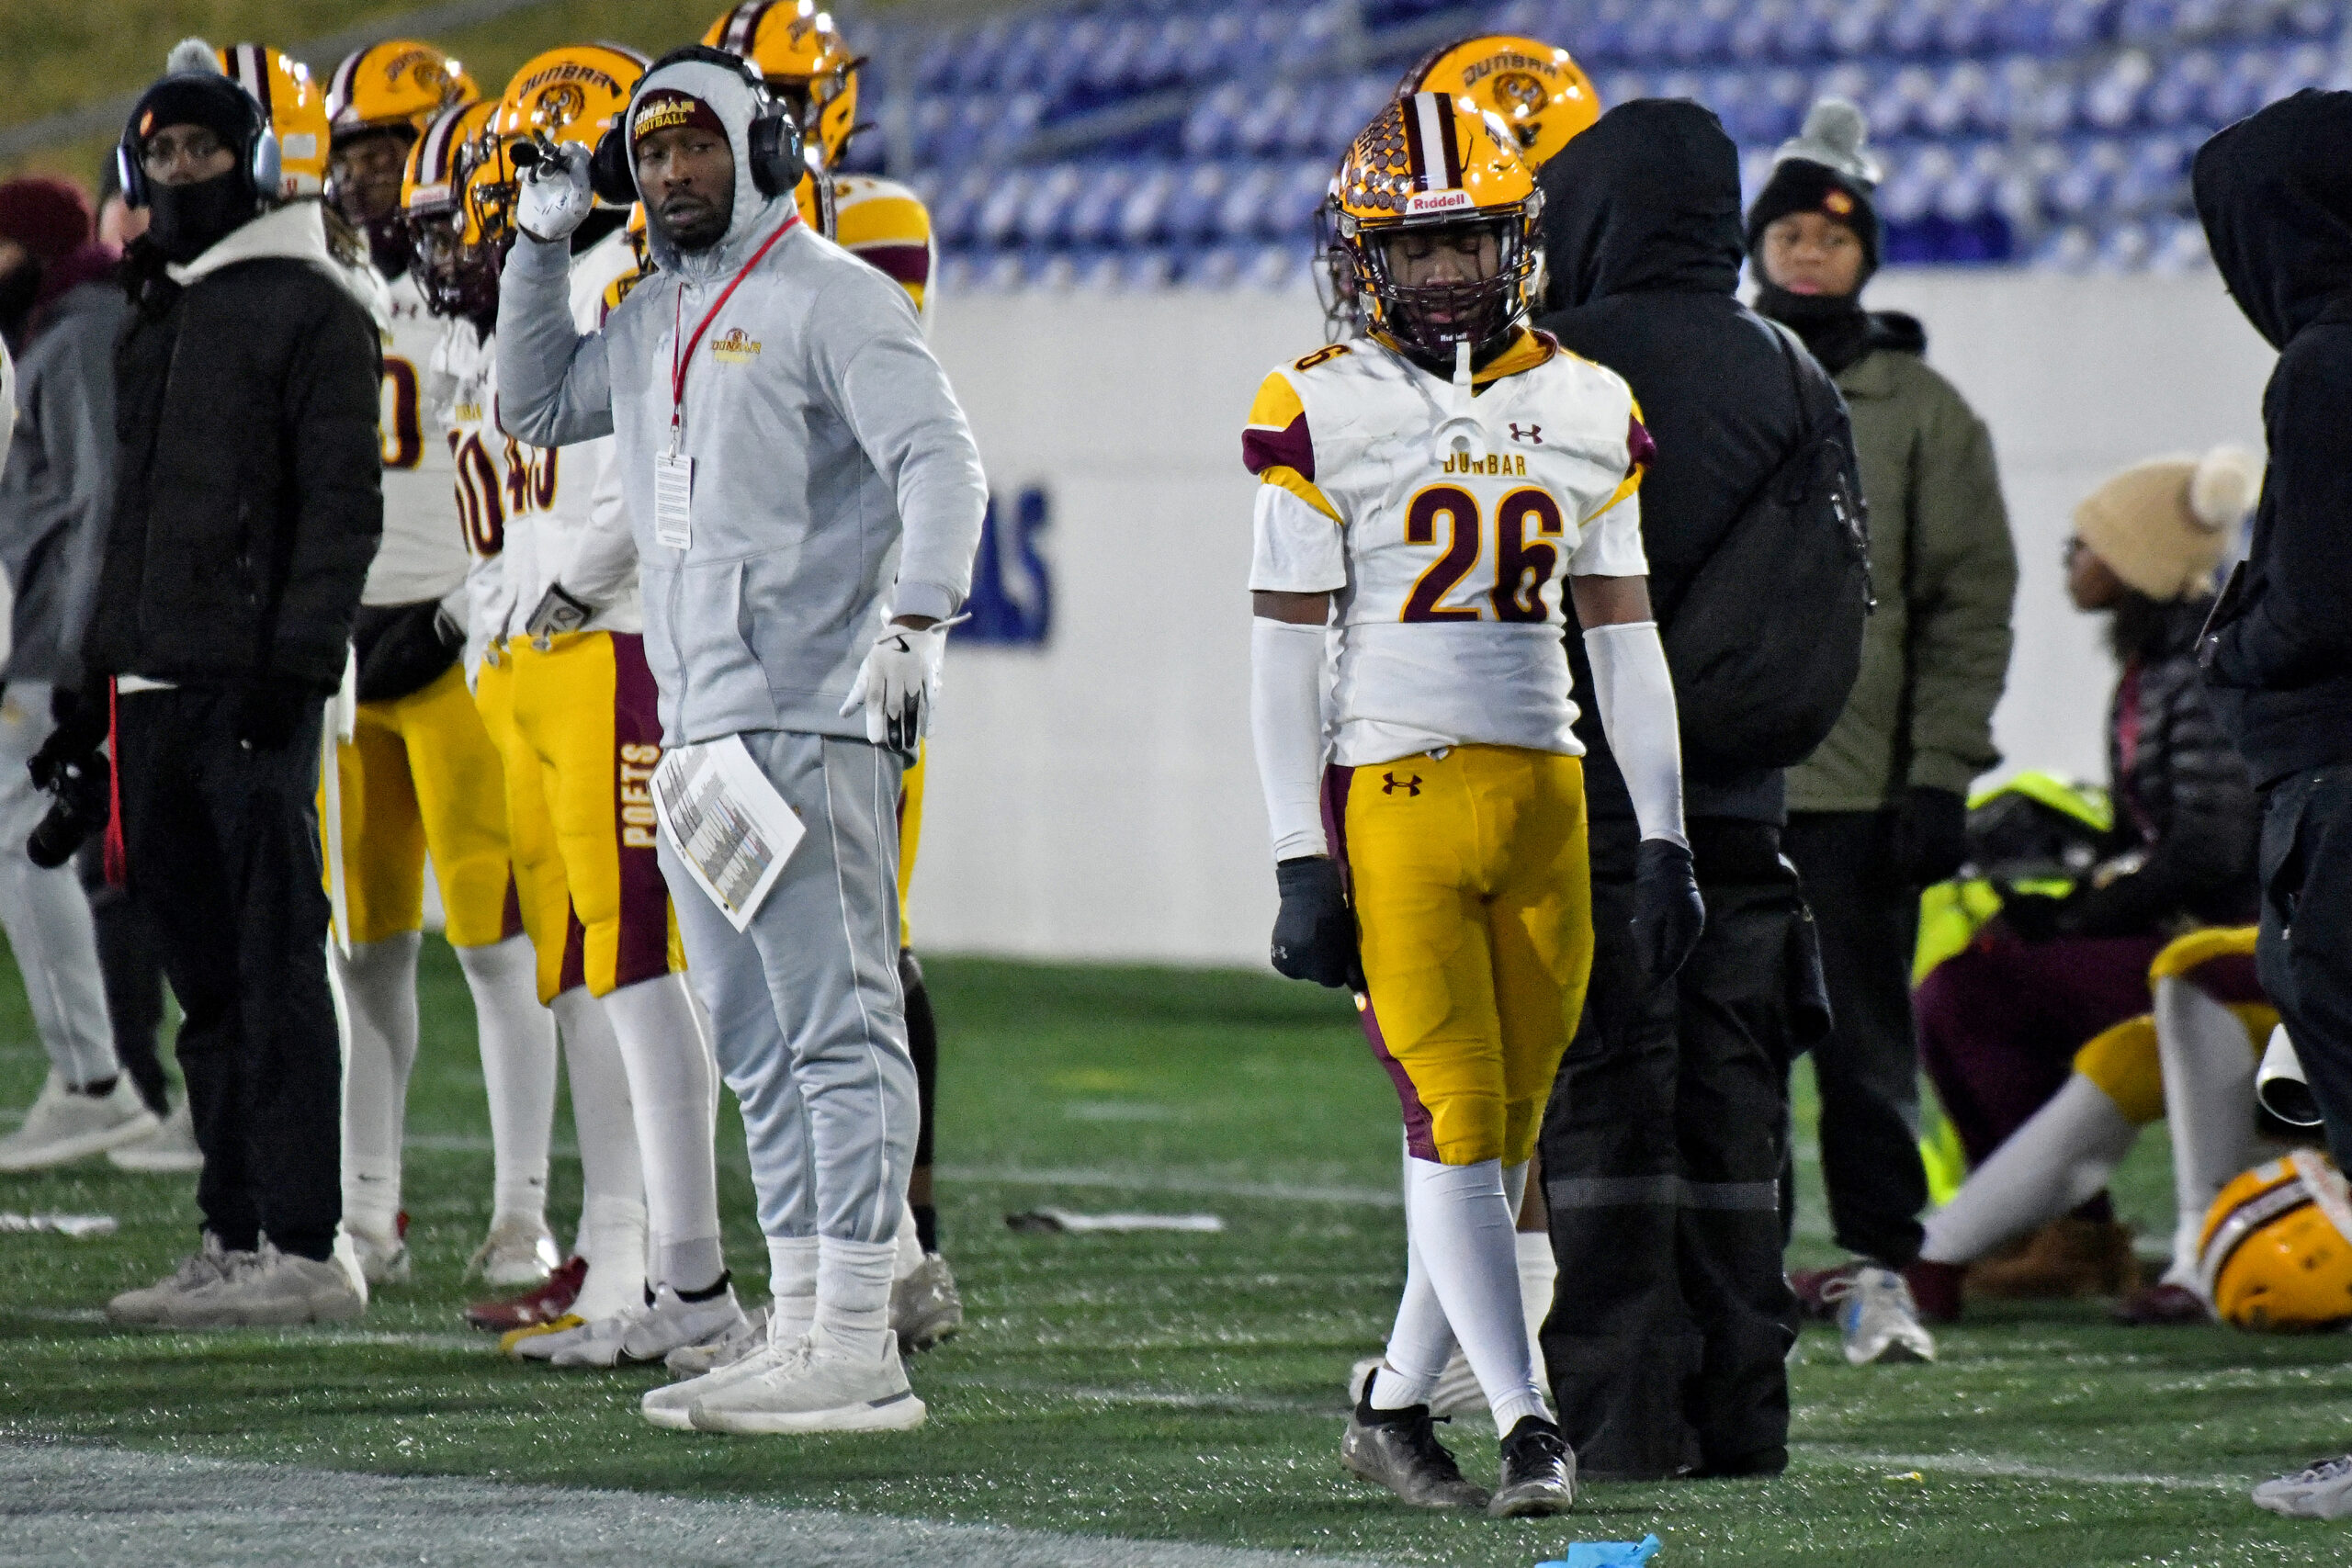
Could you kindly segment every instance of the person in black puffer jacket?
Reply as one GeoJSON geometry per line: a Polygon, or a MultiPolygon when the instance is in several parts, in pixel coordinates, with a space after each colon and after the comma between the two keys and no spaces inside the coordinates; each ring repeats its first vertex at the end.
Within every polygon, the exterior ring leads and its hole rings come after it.
{"type": "MultiPolygon", "coordinates": [[[[2069,592],[2080,609],[2111,615],[2110,639],[2121,668],[2108,722],[2114,823],[2098,863],[2064,898],[2005,889],[2002,911],[1962,953],[1933,970],[1917,993],[1923,1060],[1973,1168],[1980,1164],[2064,1084],[2078,1046],[2152,1006],[2148,967],[2166,942],[2194,927],[2251,924],[2255,916],[2257,810],[2250,774],[2222,728],[2195,663],[2199,630],[2213,604],[2211,574],[2254,499],[2260,468],[2250,454],[2222,446],[2203,457],[2145,462],[2107,481],[2077,508],[2068,551],[2069,592]]],[[[2050,1296],[2109,1293],[2130,1275],[2131,1242],[2102,1195],[2038,1234],[2020,1257],[1978,1267],[1970,1289],[1990,1295],[2050,1296]]]]}
{"type": "Polygon", "coordinates": [[[152,209],[153,225],[126,260],[133,311],[115,349],[117,461],[83,647],[85,724],[62,726],[33,762],[36,776],[86,761],[113,718],[118,839],[130,901],[152,918],[184,1020],[176,1047],[204,1164],[198,1192],[205,1246],[170,1279],[109,1303],[114,1321],[195,1327],[356,1317],[367,1297],[355,1270],[334,1254],[339,1223],[341,1053],[324,963],[328,918],[316,808],[323,705],[342,681],[362,585],[379,536],[379,328],[350,261],[334,254],[319,202],[286,199],[266,113],[192,39],[140,101],[120,144],[127,197],[152,209]]]}

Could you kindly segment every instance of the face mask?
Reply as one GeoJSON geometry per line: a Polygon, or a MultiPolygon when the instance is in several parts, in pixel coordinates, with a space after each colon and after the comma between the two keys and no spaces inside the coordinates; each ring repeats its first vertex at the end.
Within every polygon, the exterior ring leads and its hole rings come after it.
{"type": "Polygon", "coordinates": [[[386,278],[396,278],[406,273],[415,259],[408,225],[399,214],[369,220],[363,226],[374,265],[386,278]]]}
{"type": "Polygon", "coordinates": [[[154,185],[148,189],[152,220],[148,236],[171,262],[186,265],[256,215],[257,208],[249,181],[234,170],[208,180],[181,186],[154,185]]]}

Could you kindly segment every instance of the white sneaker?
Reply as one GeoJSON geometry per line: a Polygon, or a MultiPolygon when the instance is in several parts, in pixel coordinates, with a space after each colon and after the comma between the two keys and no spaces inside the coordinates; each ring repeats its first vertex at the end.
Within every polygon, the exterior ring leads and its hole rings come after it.
{"type": "Polygon", "coordinates": [[[111,1147],[107,1153],[108,1161],[120,1169],[150,1174],[196,1173],[202,1169],[205,1158],[193,1133],[192,1113],[185,1097],[152,1132],[137,1139],[111,1147]]]}
{"type": "Polygon", "coordinates": [[[404,1243],[406,1214],[397,1215],[392,1235],[381,1236],[345,1221],[342,1234],[348,1238],[355,1262],[366,1282],[370,1286],[406,1281],[411,1277],[411,1256],[404,1243]]]}
{"type": "Polygon", "coordinates": [[[885,1336],[880,1359],[852,1358],[820,1328],[801,1342],[801,1353],[784,1357],[775,1368],[738,1380],[700,1398],[689,1407],[689,1420],[695,1430],[747,1435],[910,1429],[923,1424],[928,1411],[909,1385],[895,1334],[885,1336]]]}
{"type": "Polygon", "coordinates": [[[890,1302],[890,1325],[899,1338],[902,1352],[928,1349],[958,1333],[964,1323],[964,1310],[953,1274],[944,1256],[931,1252],[911,1270],[893,1281],[890,1302]]]}
{"type": "Polygon", "coordinates": [[[717,1339],[683,1347],[671,1352],[665,1359],[665,1368],[676,1378],[694,1379],[735,1363],[767,1347],[770,1337],[771,1308],[763,1304],[746,1313],[741,1325],[717,1339]]]}
{"type": "Polygon", "coordinates": [[[152,1135],[163,1123],[146,1106],[127,1074],[119,1074],[111,1090],[102,1097],[75,1092],[53,1068],[18,1130],[0,1140],[0,1172],[21,1172],[49,1168],[87,1156],[152,1135]]]}
{"type": "Polygon", "coordinates": [[[173,1302],[220,1280],[254,1254],[226,1250],[211,1232],[203,1233],[199,1250],[182,1260],[174,1273],[155,1284],[121,1292],[109,1301],[106,1309],[107,1318],[118,1325],[153,1325],[166,1324],[173,1302]]]}
{"type": "Polygon", "coordinates": [[[1882,1362],[1925,1362],[1936,1359],[1935,1339],[1920,1321],[1909,1286],[1897,1272],[1864,1263],[1849,1277],[1831,1280],[1823,1290],[1823,1301],[1836,1304],[1847,1360],[1855,1367],[1882,1362]]]}
{"type": "Polygon", "coordinates": [[[2301,1472],[2256,1485],[2250,1496],[2257,1506],[2284,1517],[2320,1519],[2339,1519],[2352,1514],[2352,1455],[2321,1461],[2301,1472]]]}
{"type": "Polygon", "coordinates": [[[673,1287],[665,1283],[655,1289],[651,1301],[571,1330],[524,1340],[515,1347],[515,1354],[526,1359],[543,1359],[555,1366],[607,1368],[630,1363],[662,1360],[673,1349],[720,1337],[740,1326],[744,1318],[729,1283],[710,1300],[690,1303],[682,1300],[673,1287]]]}
{"type": "Polygon", "coordinates": [[[315,1260],[281,1252],[265,1237],[257,1252],[243,1255],[217,1279],[168,1301],[162,1322],[175,1327],[277,1326],[356,1320],[364,1314],[368,1301],[367,1287],[349,1246],[341,1240],[328,1260],[315,1260]]]}
{"type": "Polygon", "coordinates": [[[506,1288],[526,1287],[541,1282],[564,1261],[554,1236],[543,1219],[508,1218],[494,1220],[483,1244],[473,1253],[468,1266],[468,1277],[479,1276],[490,1286],[506,1288]]]}
{"type": "Polygon", "coordinates": [[[696,1402],[737,1382],[779,1370],[788,1362],[806,1359],[808,1352],[808,1337],[804,1333],[785,1343],[773,1343],[763,1329],[741,1354],[707,1371],[648,1391],[639,1403],[643,1417],[656,1427],[677,1430],[692,1430],[691,1409],[696,1402]]]}

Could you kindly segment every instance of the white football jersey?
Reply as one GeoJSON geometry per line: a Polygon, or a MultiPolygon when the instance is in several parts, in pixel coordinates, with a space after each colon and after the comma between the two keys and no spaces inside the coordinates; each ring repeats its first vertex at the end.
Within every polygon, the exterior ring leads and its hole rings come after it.
{"type": "Polygon", "coordinates": [[[445,322],[428,314],[413,267],[384,284],[390,326],[383,332],[379,421],[383,511],[381,540],[363,587],[362,604],[377,607],[442,599],[465,581],[469,558],[451,501],[452,468],[448,446],[425,425],[425,385],[444,334],[445,322]]]}
{"type": "Polygon", "coordinates": [[[1261,386],[1244,435],[1245,466],[1259,476],[1251,590],[1336,594],[1332,756],[1340,765],[1363,766],[1454,744],[1484,743],[1578,755],[1561,594],[1566,576],[1646,576],[1636,491],[1652,447],[1627,385],[1613,373],[1563,350],[1546,334],[1529,331],[1476,378],[1475,457],[1451,444],[1455,389],[1371,338],[1327,347],[1272,373],[1261,386]]]}

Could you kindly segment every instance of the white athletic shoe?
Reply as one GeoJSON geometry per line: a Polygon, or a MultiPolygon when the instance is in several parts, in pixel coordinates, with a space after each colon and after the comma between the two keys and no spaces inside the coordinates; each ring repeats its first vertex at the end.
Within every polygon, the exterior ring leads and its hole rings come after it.
{"type": "Polygon", "coordinates": [[[199,1250],[182,1260],[174,1273],[157,1283],[121,1292],[109,1301],[105,1313],[111,1323],[133,1325],[158,1325],[167,1323],[174,1302],[220,1279],[254,1254],[226,1250],[211,1232],[203,1233],[199,1250]]]}
{"type": "Polygon", "coordinates": [[[330,1259],[319,1260],[282,1253],[265,1237],[257,1252],[241,1255],[218,1278],[167,1301],[161,1323],[173,1327],[278,1326],[356,1320],[365,1314],[368,1299],[366,1284],[349,1246],[340,1239],[330,1259]]]}
{"type": "Polygon", "coordinates": [[[369,1287],[405,1281],[411,1277],[412,1260],[404,1241],[406,1215],[397,1215],[392,1235],[384,1237],[345,1222],[342,1234],[348,1238],[356,1266],[369,1287]]]}
{"type": "Polygon", "coordinates": [[[928,1349],[958,1333],[964,1322],[964,1309],[953,1273],[943,1255],[930,1252],[911,1271],[893,1280],[890,1303],[890,1325],[898,1337],[902,1353],[928,1349]]]}
{"type": "Polygon", "coordinates": [[[741,1325],[743,1317],[729,1283],[710,1300],[690,1303],[682,1300],[673,1287],[665,1283],[656,1288],[651,1301],[575,1328],[520,1341],[514,1353],[525,1359],[545,1360],[554,1366],[606,1368],[626,1364],[661,1360],[676,1348],[720,1337],[741,1325]]]}
{"type": "Polygon", "coordinates": [[[119,1168],[147,1174],[174,1174],[200,1172],[205,1159],[193,1133],[192,1113],[185,1097],[153,1131],[137,1139],[109,1148],[107,1160],[119,1168]]]}
{"type": "Polygon", "coordinates": [[[806,1359],[808,1350],[808,1337],[805,1333],[784,1344],[772,1343],[763,1329],[744,1352],[707,1371],[649,1391],[640,1401],[640,1413],[652,1426],[677,1430],[692,1430],[691,1409],[696,1402],[737,1382],[779,1370],[788,1362],[806,1359]]]}
{"type": "Polygon", "coordinates": [[[2253,1488],[2252,1499],[2257,1506],[2284,1517],[2320,1519],[2338,1519],[2352,1514],[2352,1455],[2321,1461],[2300,1472],[2266,1482],[2253,1488]]]}
{"type": "Polygon", "coordinates": [[[738,1380],[695,1401],[689,1408],[689,1420],[695,1430],[748,1435],[911,1429],[923,1424],[928,1411],[908,1382],[895,1335],[886,1336],[879,1359],[853,1359],[820,1327],[773,1369],[738,1380]]]}
{"type": "MultiPolygon", "coordinates": [[[[1433,1419],[1487,1411],[1488,1407],[1483,1392],[1458,1347],[1444,1369],[1428,1403],[1433,1419]]],[[[1351,1366],[1347,1388],[1351,1407],[1362,1404],[1366,1384],[1372,1373],[1382,1364],[1380,1356],[1361,1359],[1351,1366]]]]}
{"type": "Polygon", "coordinates": [[[75,1092],[53,1068],[18,1130],[0,1140],[0,1172],[21,1172],[49,1168],[94,1155],[152,1135],[163,1123],[148,1110],[127,1074],[119,1074],[111,1090],[102,1097],[75,1092]]]}
{"type": "Polygon", "coordinates": [[[483,1243],[473,1254],[468,1265],[468,1277],[477,1276],[492,1287],[514,1288],[538,1284],[564,1261],[555,1238],[543,1219],[507,1218],[494,1221],[483,1243]]]}
{"type": "Polygon", "coordinates": [[[665,1368],[675,1377],[691,1380],[733,1364],[767,1347],[770,1339],[771,1307],[763,1305],[747,1311],[741,1325],[716,1339],[675,1348],[665,1359],[665,1368]]]}
{"type": "Polygon", "coordinates": [[[1899,1273],[1865,1263],[1849,1277],[1833,1280],[1823,1290],[1823,1301],[1836,1305],[1847,1360],[1856,1368],[1880,1362],[1923,1362],[1936,1359],[1935,1338],[1921,1323],[1909,1287],[1899,1273]]]}

